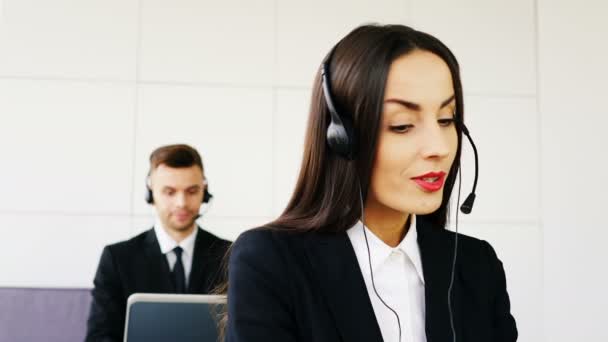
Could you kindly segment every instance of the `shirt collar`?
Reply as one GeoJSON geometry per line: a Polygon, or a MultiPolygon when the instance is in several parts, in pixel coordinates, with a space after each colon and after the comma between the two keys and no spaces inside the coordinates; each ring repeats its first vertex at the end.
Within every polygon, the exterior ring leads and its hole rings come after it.
{"type": "Polygon", "coordinates": [[[365,237],[366,235],[369,245],[369,250],[371,258],[372,269],[375,271],[388,259],[393,251],[398,250],[404,253],[413,264],[418,276],[424,285],[424,279],[419,246],[417,240],[416,216],[412,213],[412,220],[409,229],[404,238],[395,248],[388,245],[373,233],[372,231],[365,227],[365,235],[363,232],[363,225],[361,221],[357,221],[357,223],[347,231],[357,255],[362,255],[366,258],[368,257],[365,237]]]}
{"type": "Polygon", "coordinates": [[[169,236],[159,219],[158,218],[154,226],[154,229],[162,254],[166,254],[171,251],[176,247],[179,246],[183,249],[184,253],[188,256],[192,256],[193,254],[196,237],[199,230],[197,226],[190,235],[178,243],[169,236]]]}

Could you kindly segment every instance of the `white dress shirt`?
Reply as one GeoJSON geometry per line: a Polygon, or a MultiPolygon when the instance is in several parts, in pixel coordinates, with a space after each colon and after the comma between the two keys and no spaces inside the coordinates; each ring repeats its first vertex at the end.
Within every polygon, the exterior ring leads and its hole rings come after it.
{"type": "Polygon", "coordinates": [[[363,225],[360,221],[347,231],[350,241],[353,246],[382,335],[385,342],[426,342],[425,323],[425,294],[424,279],[419,247],[417,242],[416,219],[413,214],[410,227],[404,238],[397,247],[393,248],[386,244],[365,226],[366,233],[369,244],[369,254],[363,231],[363,225]],[[399,341],[399,329],[395,315],[383,304],[374,291],[370,270],[369,256],[371,256],[371,265],[375,286],[379,295],[384,301],[389,306],[398,313],[401,325],[402,340],[399,341]]]}
{"type": "Polygon", "coordinates": [[[189,277],[192,266],[192,260],[196,238],[198,231],[198,227],[196,227],[190,235],[178,243],[169,236],[158,219],[154,229],[160,248],[162,254],[166,255],[170,270],[172,271],[178,258],[173,250],[173,249],[179,245],[183,250],[182,257],[182,261],[184,268],[185,278],[186,276],[185,282],[186,288],[189,283],[189,277]]]}

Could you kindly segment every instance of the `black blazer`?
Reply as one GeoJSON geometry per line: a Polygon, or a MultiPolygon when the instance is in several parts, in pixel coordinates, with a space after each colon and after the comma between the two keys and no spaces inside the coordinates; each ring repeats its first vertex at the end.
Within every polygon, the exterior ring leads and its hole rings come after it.
{"type": "MultiPolygon", "coordinates": [[[[255,342],[259,341],[304,342],[374,342],[383,340],[352,245],[346,233],[331,234],[323,233],[297,233],[267,228],[259,228],[242,234],[233,245],[229,262],[228,315],[227,342],[255,342]]],[[[510,305],[503,268],[493,249],[487,242],[459,234],[458,260],[452,297],[457,341],[466,342],[516,341],[518,335],[514,318],[510,313],[510,305]]],[[[434,227],[418,218],[417,231],[425,281],[426,321],[427,342],[452,342],[447,300],[453,250],[453,232],[434,227]]]]}
{"type": "MultiPolygon", "coordinates": [[[[93,299],[87,324],[87,332],[86,341],[123,342],[127,298],[134,293],[174,293],[175,291],[166,257],[162,254],[154,230],[151,229],[129,240],[106,246],[103,251],[94,281],[94,288],[92,292],[93,299]]],[[[206,294],[223,280],[221,266],[224,257],[230,243],[215,236],[210,233],[198,228],[187,292],[195,294],[206,294]]]]}

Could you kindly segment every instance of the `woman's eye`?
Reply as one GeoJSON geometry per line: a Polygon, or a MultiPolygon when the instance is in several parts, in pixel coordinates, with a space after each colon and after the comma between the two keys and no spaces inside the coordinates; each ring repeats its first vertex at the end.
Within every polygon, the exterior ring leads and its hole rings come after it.
{"type": "Polygon", "coordinates": [[[455,121],[455,119],[453,118],[446,118],[444,119],[439,119],[438,122],[442,127],[447,127],[452,125],[455,121]]]}
{"type": "Polygon", "coordinates": [[[400,125],[390,126],[390,130],[397,133],[405,133],[409,131],[410,129],[414,127],[414,126],[410,124],[406,124],[404,125],[400,125]]]}

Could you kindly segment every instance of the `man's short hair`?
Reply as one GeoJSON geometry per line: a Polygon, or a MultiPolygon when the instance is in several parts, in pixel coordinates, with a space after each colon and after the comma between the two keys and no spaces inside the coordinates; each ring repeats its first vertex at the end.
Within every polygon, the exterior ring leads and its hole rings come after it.
{"type": "Polygon", "coordinates": [[[162,164],[172,168],[183,168],[190,167],[195,165],[200,167],[204,171],[202,160],[197,150],[190,146],[185,144],[176,144],[170,145],[162,146],[153,151],[150,157],[150,173],[162,164]]]}

